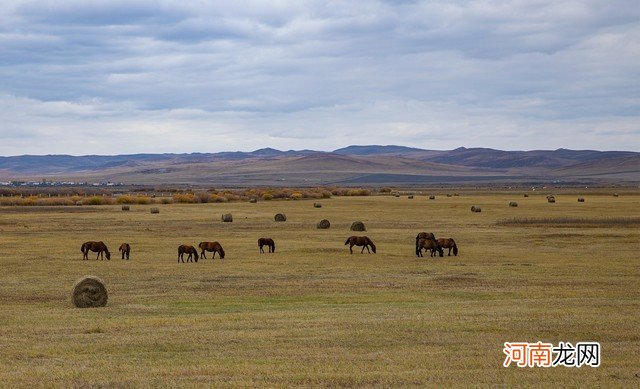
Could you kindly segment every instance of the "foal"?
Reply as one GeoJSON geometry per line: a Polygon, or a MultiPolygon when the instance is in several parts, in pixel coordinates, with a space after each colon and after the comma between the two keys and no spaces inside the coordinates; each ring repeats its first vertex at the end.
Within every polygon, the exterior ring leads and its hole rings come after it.
{"type": "Polygon", "coordinates": [[[122,259],[125,259],[125,256],[127,260],[129,260],[130,252],[131,249],[129,244],[127,243],[123,243],[119,248],[120,253],[121,251],[122,259]]]}

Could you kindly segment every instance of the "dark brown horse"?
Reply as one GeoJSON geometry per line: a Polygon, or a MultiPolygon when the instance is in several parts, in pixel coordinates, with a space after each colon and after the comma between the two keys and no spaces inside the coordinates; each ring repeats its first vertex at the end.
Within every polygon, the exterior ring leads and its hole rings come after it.
{"type": "Polygon", "coordinates": [[[448,256],[452,255],[451,254],[452,248],[453,250],[454,257],[458,255],[458,249],[457,245],[453,239],[451,238],[439,238],[438,240],[437,238],[438,245],[443,248],[448,248],[448,256]]]}
{"type": "Polygon", "coordinates": [[[423,257],[422,251],[426,250],[430,251],[430,256],[433,257],[436,255],[436,250],[440,255],[441,258],[443,255],[443,250],[438,244],[436,240],[432,239],[424,238],[418,239],[418,256],[423,257]]]}
{"type": "Polygon", "coordinates": [[[198,246],[201,250],[201,257],[206,260],[206,256],[205,251],[208,251],[213,252],[213,259],[215,259],[215,256],[216,252],[219,253],[221,259],[225,259],[225,253],[221,245],[216,241],[217,242],[200,242],[198,246]]]}
{"type": "Polygon", "coordinates": [[[187,262],[193,262],[194,257],[195,258],[195,262],[198,262],[199,257],[197,251],[193,246],[189,245],[180,245],[178,249],[178,262],[180,262],[184,263],[184,253],[188,254],[187,262]]]}
{"type": "Polygon", "coordinates": [[[376,253],[376,247],[372,240],[366,236],[351,236],[346,240],[345,245],[349,244],[350,253],[353,254],[352,250],[353,246],[362,246],[361,254],[364,251],[365,247],[370,254],[369,246],[374,253],[376,253]]]}
{"type": "Polygon", "coordinates": [[[106,245],[101,241],[98,242],[90,241],[82,244],[81,249],[82,254],[83,252],[83,260],[88,260],[88,252],[90,251],[98,253],[96,259],[96,260],[100,257],[103,261],[105,253],[107,260],[110,260],[110,253],[106,245]]]}
{"type": "Polygon", "coordinates": [[[127,243],[123,243],[119,248],[120,253],[121,251],[122,259],[125,259],[125,256],[127,260],[129,260],[131,248],[129,244],[127,243]]]}
{"type": "Polygon", "coordinates": [[[419,251],[418,243],[420,239],[430,239],[435,240],[435,237],[433,233],[421,232],[416,236],[416,256],[421,256],[420,249],[419,251]]]}
{"type": "Polygon", "coordinates": [[[272,238],[259,238],[258,240],[258,244],[260,252],[260,253],[264,253],[263,245],[264,246],[268,246],[268,252],[271,253],[275,252],[275,244],[272,238]]]}

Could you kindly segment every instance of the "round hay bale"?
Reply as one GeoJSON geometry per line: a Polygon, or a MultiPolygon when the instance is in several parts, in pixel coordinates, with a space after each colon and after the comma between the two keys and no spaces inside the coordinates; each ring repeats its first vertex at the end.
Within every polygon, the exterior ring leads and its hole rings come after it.
{"type": "Polygon", "coordinates": [[[323,219],[317,224],[317,228],[320,229],[329,229],[330,227],[330,223],[327,219],[323,219]]]}
{"type": "Polygon", "coordinates": [[[363,222],[361,221],[357,221],[353,222],[350,228],[351,231],[366,231],[366,228],[363,222]]]}
{"type": "Polygon", "coordinates": [[[408,199],[414,199],[414,195],[410,195],[409,194],[408,199]]]}
{"type": "Polygon", "coordinates": [[[314,208],[321,208],[322,206],[322,204],[320,203],[315,203],[313,204],[314,208]]]}
{"type": "Polygon", "coordinates": [[[429,200],[434,200],[436,198],[435,195],[430,195],[429,198],[429,200]]]}
{"type": "Polygon", "coordinates": [[[154,207],[150,209],[150,212],[153,214],[159,214],[160,212],[159,208],[155,207],[154,207]]]}
{"type": "Polygon", "coordinates": [[[279,213],[275,215],[274,218],[276,222],[283,222],[287,220],[286,216],[284,215],[285,214],[279,213]]]}
{"type": "Polygon", "coordinates": [[[122,211],[128,211],[130,210],[130,206],[128,205],[124,205],[121,207],[122,211]]]}
{"type": "Polygon", "coordinates": [[[547,196],[548,203],[555,203],[555,197],[553,196],[547,196]]]}
{"type": "Polygon", "coordinates": [[[509,202],[509,206],[512,207],[518,207],[518,203],[514,201],[510,201],[512,202],[509,202]]]}
{"type": "Polygon", "coordinates": [[[248,201],[251,203],[257,203],[257,198],[252,198],[248,201]]]}
{"type": "Polygon", "coordinates": [[[614,193],[613,196],[614,197],[619,197],[619,194],[618,193],[614,193]]]}
{"type": "Polygon", "coordinates": [[[479,206],[473,205],[475,206],[471,206],[471,211],[473,212],[477,212],[475,213],[481,212],[481,207],[479,206]]]}
{"type": "Polygon", "coordinates": [[[585,202],[585,199],[581,197],[580,197],[576,200],[579,202],[585,202]]]}
{"type": "Polygon", "coordinates": [[[222,222],[233,222],[233,219],[232,214],[228,213],[230,214],[223,214],[221,217],[222,222]]]}
{"type": "Polygon", "coordinates": [[[72,303],[78,308],[83,308],[102,307],[107,304],[108,296],[107,290],[103,281],[94,276],[86,276],[75,283],[72,293],[72,303]]]}
{"type": "Polygon", "coordinates": [[[458,193],[454,193],[453,196],[456,197],[460,195],[458,193]]]}
{"type": "Polygon", "coordinates": [[[528,194],[524,194],[523,197],[527,198],[530,196],[528,194]]]}
{"type": "Polygon", "coordinates": [[[400,196],[400,195],[401,194],[397,193],[393,195],[397,198],[401,197],[400,196]]]}
{"type": "Polygon", "coordinates": [[[452,197],[452,194],[446,194],[446,197],[452,197]]]}

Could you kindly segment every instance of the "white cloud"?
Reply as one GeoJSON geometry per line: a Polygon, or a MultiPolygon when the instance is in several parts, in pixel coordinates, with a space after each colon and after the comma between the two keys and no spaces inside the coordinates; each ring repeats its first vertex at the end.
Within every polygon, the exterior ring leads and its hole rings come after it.
{"type": "Polygon", "coordinates": [[[464,145],[512,149],[559,148],[638,149],[640,134],[640,70],[636,64],[640,54],[640,12],[635,1],[523,1],[495,2],[482,1],[342,2],[296,1],[252,2],[104,1],[7,1],[0,16],[0,123],[0,154],[167,152],[214,151],[263,147],[330,149],[354,143],[394,143],[442,149],[464,145]],[[89,142],[100,150],[85,150],[89,142]]]}

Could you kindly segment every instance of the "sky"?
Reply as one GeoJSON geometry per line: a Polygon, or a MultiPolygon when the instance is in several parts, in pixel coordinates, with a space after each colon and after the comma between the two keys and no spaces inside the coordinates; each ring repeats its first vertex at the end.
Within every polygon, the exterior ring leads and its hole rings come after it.
{"type": "Polygon", "coordinates": [[[331,150],[353,144],[393,144],[440,150],[461,147],[488,147],[509,150],[555,149],[559,148],[640,151],[640,4],[637,0],[423,1],[217,1],[55,0],[25,1],[3,0],[0,6],[0,155],[45,154],[121,154],[136,153],[248,151],[260,148],[331,150]]]}

